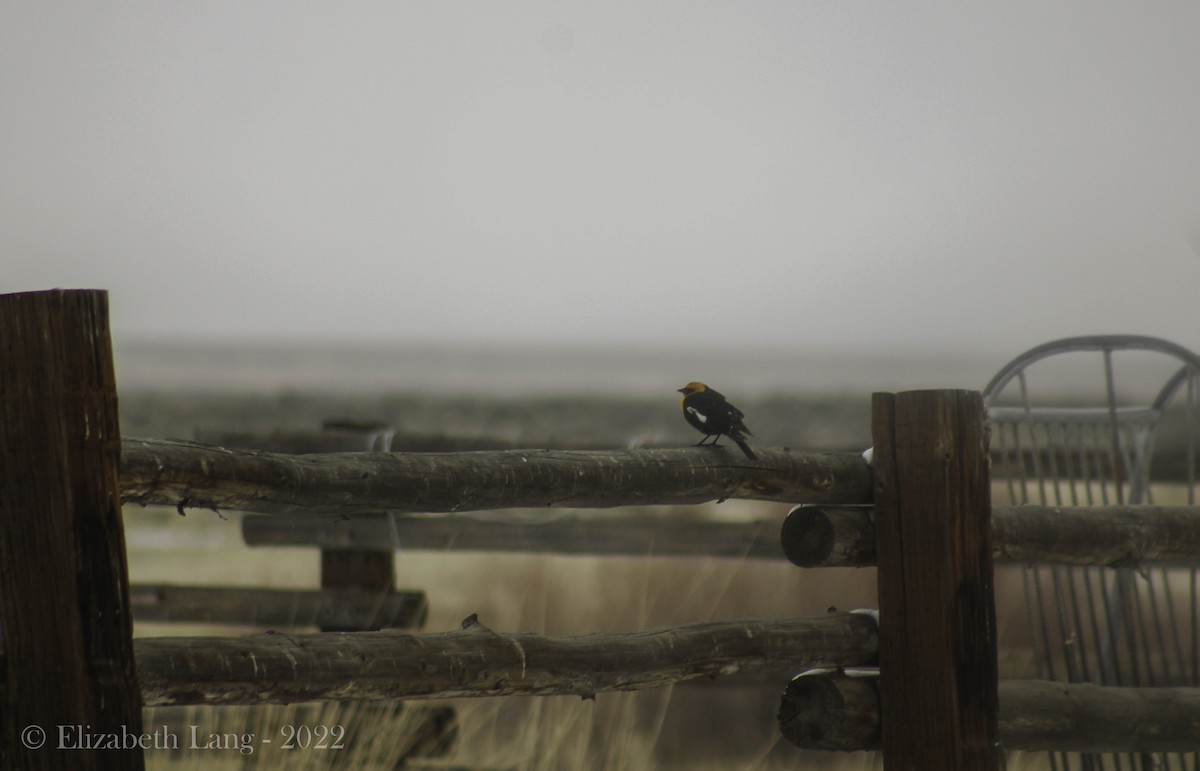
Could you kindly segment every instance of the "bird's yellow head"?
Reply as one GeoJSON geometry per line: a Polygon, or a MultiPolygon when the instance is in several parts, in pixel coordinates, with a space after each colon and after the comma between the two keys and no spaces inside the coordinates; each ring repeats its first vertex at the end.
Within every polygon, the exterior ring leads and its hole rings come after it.
{"type": "Polygon", "coordinates": [[[686,396],[705,391],[708,388],[702,383],[694,381],[684,386],[685,387],[676,390],[686,396]]]}

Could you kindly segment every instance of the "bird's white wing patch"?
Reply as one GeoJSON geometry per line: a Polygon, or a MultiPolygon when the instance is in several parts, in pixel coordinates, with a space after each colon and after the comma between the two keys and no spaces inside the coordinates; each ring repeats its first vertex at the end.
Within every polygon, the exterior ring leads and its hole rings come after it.
{"type": "Polygon", "coordinates": [[[707,423],[707,416],[706,416],[695,408],[691,406],[687,407],[687,411],[693,415],[702,423],[707,423]]]}

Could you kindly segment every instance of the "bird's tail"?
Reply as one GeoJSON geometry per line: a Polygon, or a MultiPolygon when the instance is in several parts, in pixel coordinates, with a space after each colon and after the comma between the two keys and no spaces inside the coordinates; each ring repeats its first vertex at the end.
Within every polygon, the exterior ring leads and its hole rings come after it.
{"type": "Polygon", "coordinates": [[[747,457],[752,460],[758,460],[758,457],[746,442],[742,436],[734,435],[730,435],[730,438],[734,440],[735,442],[747,457]]]}

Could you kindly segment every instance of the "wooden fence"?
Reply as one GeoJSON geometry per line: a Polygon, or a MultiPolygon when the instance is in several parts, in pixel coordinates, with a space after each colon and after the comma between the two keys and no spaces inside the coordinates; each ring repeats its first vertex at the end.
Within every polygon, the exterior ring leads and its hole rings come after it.
{"type": "MultiPolygon", "coordinates": [[[[0,622],[4,653],[3,766],[26,768],[142,768],[141,751],[56,751],[29,730],[69,724],[139,734],[142,705],[288,702],[315,699],[404,699],[522,693],[589,695],[762,669],[809,670],[786,688],[779,727],[797,745],[833,749],[882,748],[888,768],[997,769],[1003,762],[1002,748],[1167,751],[1196,746],[1200,690],[1106,688],[997,680],[992,560],[1043,560],[1110,565],[1199,555],[1200,528],[1196,509],[1111,507],[1099,513],[1103,528],[1031,508],[991,511],[985,415],[979,394],[960,390],[876,394],[873,399],[874,468],[856,454],[822,454],[763,447],[755,464],[723,449],[587,450],[481,450],[440,454],[342,453],[295,456],[157,440],[119,439],[105,292],[57,291],[0,296],[0,403],[0,622]],[[419,531],[431,549],[478,526],[455,513],[509,507],[595,507],[697,503],[726,497],[804,504],[788,518],[779,552],[801,565],[878,564],[879,611],[806,619],[729,621],[628,634],[562,638],[495,632],[471,617],[455,632],[417,635],[394,631],[132,639],[131,613],[139,596],[127,584],[121,502],[237,510],[313,523],[361,516],[351,527],[404,526],[408,549],[419,531]],[[847,677],[842,670],[878,666],[878,677],[847,677]],[[443,523],[395,515],[446,512],[443,523]],[[1140,716],[1136,726],[1113,719],[1124,711],[1140,716]]],[[[657,553],[703,553],[731,534],[712,524],[645,525],[625,520],[611,538],[577,522],[518,535],[522,543],[568,552],[584,538],[596,553],[622,553],[653,536],[657,553]]],[[[359,529],[361,542],[318,541],[323,549],[361,554],[355,566],[331,559],[323,592],[390,583],[391,552],[373,560],[361,545],[375,537],[359,529]]],[[[744,554],[769,557],[761,532],[745,527],[739,535],[744,554]]],[[[282,537],[255,524],[263,542],[282,537]]]]}

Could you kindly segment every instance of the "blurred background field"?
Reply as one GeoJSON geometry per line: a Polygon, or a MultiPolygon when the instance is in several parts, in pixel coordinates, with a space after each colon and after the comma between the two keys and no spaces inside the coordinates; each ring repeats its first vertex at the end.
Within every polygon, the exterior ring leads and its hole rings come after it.
{"type": "MultiPolygon", "coordinates": [[[[670,360],[620,373],[615,352],[591,357],[576,352],[570,362],[524,362],[531,386],[526,393],[515,380],[493,390],[487,362],[508,360],[494,351],[468,379],[451,358],[439,372],[437,354],[412,356],[420,376],[408,383],[405,363],[376,350],[330,356],[309,351],[307,379],[289,355],[282,367],[237,350],[191,362],[177,349],[160,372],[128,352],[118,352],[123,437],[186,438],[206,430],[316,429],[327,418],[385,421],[406,432],[495,437],[535,447],[545,443],[624,446],[693,444],[697,437],[680,417],[674,387],[706,373],[690,371],[669,380],[654,367],[678,366],[670,360]],[[381,360],[397,373],[395,388],[365,388],[355,364],[378,367],[381,360]],[[179,380],[188,368],[231,373],[231,385],[179,380]]],[[[875,607],[873,569],[802,570],[781,561],[639,557],[605,558],[399,551],[396,556],[397,589],[423,589],[431,607],[425,631],[453,630],[473,612],[491,629],[565,635],[630,631],[708,620],[816,616],[828,610],[875,607]]],[[[874,755],[802,753],[780,738],[774,717],[786,675],[774,684],[760,685],[686,685],[644,692],[597,695],[595,701],[560,697],[456,700],[457,736],[450,755],[427,766],[481,769],[694,768],[708,769],[874,768],[874,755]]],[[[147,757],[156,767],[297,767],[391,768],[411,743],[402,708],[395,705],[324,705],[147,711],[146,725],[199,726],[199,731],[247,733],[276,739],[248,754],[152,750],[147,757]],[[348,748],[340,751],[285,751],[278,748],[280,728],[300,719],[344,725],[348,748]]],[[[238,513],[129,507],[124,511],[132,582],[306,588],[319,586],[319,551],[314,548],[247,548],[241,541],[238,513]]],[[[708,378],[743,409],[759,443],[822,451],[858,451],[870,445],[870,383],[865,379],[825,390],[814,387],[787,388],[785,367],[773,375],[747,367],[727,379],[708,378]]],[[[731,501],[654,511],[659,516],[783,521],[787,505],[731,501]]],[[[1002,569],[998,575],[1000,629],[1019,627],[1024,616],[1014,578],[1002,569]]],[[[142,623],[135,635],[241,634],[251,629],[142,623]]],[[[941,364],[879,373],[878,381],[899,388],[920,382],[941,364]]],[[[1028,654],[1018,641],[1002,655],[1003,675],[1028,675],[1028,654]]],[[[966,365],[950,384],[964,385],[977,375],[966,365]]],[[[563,511],[547,510],[532,516],[558,517],[563,511]]]]}

